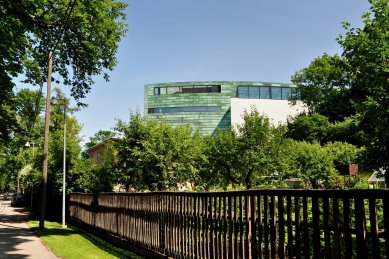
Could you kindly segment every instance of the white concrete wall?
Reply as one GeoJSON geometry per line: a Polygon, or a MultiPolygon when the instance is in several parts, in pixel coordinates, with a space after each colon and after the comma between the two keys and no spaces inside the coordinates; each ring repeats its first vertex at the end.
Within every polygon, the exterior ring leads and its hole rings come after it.
{"type": "Polygon", "coordinates": [[[297,115],[306,110],[303,105],[299,100],[296,105],[289,105],[288,100],[261,99],[231,98],[231,125],[239,125],[243,124],[243,120],[242,116],[245,110],[250,111],[251,107],[255,107],[260,113],[266,115],[270,119],[273,124],[277,125],[282,124],[286,124],[288,118],[293,117],[297,115]]]}

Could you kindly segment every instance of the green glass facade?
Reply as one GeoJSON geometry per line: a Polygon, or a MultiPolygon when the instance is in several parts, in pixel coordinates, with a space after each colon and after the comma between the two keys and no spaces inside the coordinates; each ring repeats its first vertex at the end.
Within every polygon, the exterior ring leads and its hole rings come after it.
{"type": "Polygon", "coordinates": [[[259,98],[266,95],[267,99],[271,98],[272,92],[281,98],[292,85],[286,84],[255,82],[231,81],[197,81],[195,82],[183,82],[165,83],[149,84],[145,85],[145,92],[144,113],[146,117],[155,119],[164,120],[174,126],[190,123],[196,131],[197,129],[202,134],[213,134],[217,128],[224,129],[231,126],[231,98],[259,98]]]}

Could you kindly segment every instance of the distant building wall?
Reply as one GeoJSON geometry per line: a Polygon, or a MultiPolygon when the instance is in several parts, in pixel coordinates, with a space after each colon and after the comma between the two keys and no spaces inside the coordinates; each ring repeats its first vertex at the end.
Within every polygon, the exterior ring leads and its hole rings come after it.
{"type": "Polygon", "coordinates": [[[183,125],[190,123],[196,131],[198,129],[201,134],[212,134],[216,128],[226,128],[230,127],[230,103],[231,95],[234,95],[235,88],[222,82],[183,82],[179,83],[153,84],[145,86],[145,117],[163,120],[174,126],[183,125]]]}
{"type": "Polygon", "coordinates": [[[104,163],[112,161],[114,158],[114,154],[112,149],[111,146],[114,142],[120,141],[120,138],[116,137],[112,137],[108,139],[100,143],[99,143],[92,147],[87,150],[88,155],[89,154],[90,158],[95,165],[103,165],[104,163]]]}
{"type": "Polygon", "coordinates": [[[295,106],[289,105],[289,99],[298,96],[296,89],[292,84],[239,81],[198,81],[194,82],[181,82],[149,84],[145,85],[145,94],[144,111],[145,117],[154,119],[163,120],[174,126],[187,124],[191,124],[193,128],[203,134],[212,134],[218,129],[224,129],[243,122],[242,117],[244,110],[248,110],[253,106],[257,108],[260,112],[266,115],[276,124],[286,122],[288,117],[294,116],[304,110],[300,102],[295,106]]]}
{"type": "Polygon", "coordinates": [[[267,116],[274,125],[285,124],[289,118],[292,118],[306,110],[301,101],[299,101],[294,105],[289,104],[288,100],[259,99],[258,99],[231,98],[231,125],[239,125],[243,124],[243,120],[242,116],[245,111],[250,111],[253,106],[262,114],[267,116]]]}

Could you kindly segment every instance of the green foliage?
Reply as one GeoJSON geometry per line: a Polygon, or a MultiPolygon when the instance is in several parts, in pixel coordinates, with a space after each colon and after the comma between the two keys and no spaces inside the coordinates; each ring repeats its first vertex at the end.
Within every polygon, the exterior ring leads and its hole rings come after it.
{"type": "MultiPolygon", "coordinates": [[[[371,6],[370,13],[366,13],[362,18],[364,23],[364,30],[351,28],[349,24],[345,24],[346,35],[339,38],[339,42],[344,49],[344,55],[348,60],[355,74],[355,81],[351,89],[355,96],[359,97],[359,102],[354,102],[358,113],[356,117],[359,121],[359,125],[363,130],[363,140],[366,145],[366,155],[369,159],[372,167],[389,167],[389,130],[387,126],[389,122],[389,91],[388,87],[389,69],[389,65],[387,61],[389,56],[389,38],[388,34],[389,26],[389,2],[386,0],[371,0],[371,6]]],[[[387,176],[387,185],[389,181],[389,176],[387,176]]]]}
{"type": "Polygon", "coordinates": [[[287,136],[293,139],[302,141],[302,140],[310,142],[315,142],[313,141],[324,143],[329,139],[329,135],[330,123],[328,120],[328,118],[322,115],[314,113],[309,115],[303,114],[295,117],[293,121],[289,122],[287,126],[288,128],[287,136]]]}
{"type": "Polygon", "coordinates": [[[349,90],[348,86],[352,77],[347,70],[348,66],[347,59],[338,55],[330,56],[326,53],[320,57],[316,58],[309,66],[297,72],[293,75],[291,81],[301,90],[301,99],[308,108],[309,114],[318,113],[327,117],[332,121],[341,120],[345,117],[351,115],[353,111],[349,97],[349,90]]]}
{"type": "MultiPolygon", "coordinates": [[[[0,172],[4,181],[2,188],[11,182],[16,182],[18,176],[18,172],[27,164],[35,164],[32,158],[37,151],[36,147],[38,144],[40,136],[40,130],[42,130],[42,121],[39,117],[35,119],[35,117],[33,113],[37,100],[39,101],[38,92],[27,89],[22,89],[12,98],[13,108],[13,124],[12,128],[7,128],[10,134],[4,139],[0,140],[0,172]],[[28,141],[32,147],[30,148],[24,147],[28,141]]],[[[38,110],[41,108],[38,101],[38,110]]],[[[11,121],[4,121],[6,124],[11,121]]]]}
{"type": "Polygon", "coordinates": [[[330,122],[326,116],[316,113],[311,114],[300,114],[287,124],[287,137],[297,140],[302,140],[310,142],[318,142],[323,145],[330,142],[346,142],[357,146],[361,146],[363,133],[358,127],[358,123],[355,118],[346,118],[342,121],[330,122]]]}
{"type": "Polygon", "coordinates": [[[12,91],[13,84],[9,82],[8,83],[2,74],[1,70],[2,68],[0,65],[0,122],[1,120],[0,129],[0,149],[2,144],[5,145],[9,143],[12,139],[12,135],[15,131],[19,130],[18,124],[16,118],[16,114],[15,103],[13,102],[14,94],[12,91]]]}
{"type": "Polygon", "coordinates": [[[182,186],[186,186],[189,182],[193,183],[205,159],[203,152],[204,147],[202,139],[197,132],[193,133],[192,128],[188,125],[173,127],[164,122],[151,120],[146,120],[141,117],[139,113],[131,114],[129,123],[127,124],[122,121],[118,121],[117,130],[123,134],[124,138],[118,143],[117,150],[118,163],[117,164],[119,182],[123,184],[127,189],[131,187],[140,190],[174,190],[182,186]]]}
{"type": "MultiPolygon", "coordinates": [[[[348,143],[334,142],[323,146],[312,139],[312,143],[304,141],[297,141],[285,138],[285,127],[272,125],[267,117],[261,115],[255,108],[243,115],[244,123],[231,130],[217,131],[214,136],[206,136],[202,137],[192,131],[189,126],[173,127],[164,122],[144,119],[139,113],[131,114],[129,124],[119,120],[116,128],[124,137],[119,141],[115,142],[115,153],[114,166],[118,183],[123,184],[127,190],[175,190],[188,183],[196,190],[222,190],[246,188],[286,188],[285,180],[289,178],[301,178],[307,187],[320,188],[336,187],[336,172],[334,168],[334,163],[356,163],[361,150],[348,143]]],[[[318,115],[319,121],[323,118],[329,124],[326,118],[318,115]]]]}
{"type": "Polygon", "coordinates": [[[142,160],[138,160],[135,154],[143,148],[141,142],[148,137],[148,135],[146,123],[138,111],[137,113],[131,113],[129,123],[119,120],[116,126],[116,130],[122,134],[123,138],[117,145],[117,180],[119,183],[124,185],[126,190],[133,186],[137,189],[141,189],[145,188],[145,184],[143,182],[143,165],[142,160]]]}
{"type": "Polygon", "coordinates": [[[73,170],[74,172],[74,179],[72,180],[74,183],[67,192],[83,192],[87,193],[108,192],[112,192],[115,181],[115,170],[112,163],[105,164],[101,165],[94,165],[90,159],[83,159],[76,164],[73,170]]]}
{"type": "Polygon", "coordinates": [[[249,112],[246,111],[243,115],[244,124],[237,127],[239,158],[240,171],[241,175],[239,176],[248,189],[249,188],[266,182],[266,177],[273,175],[277,169],[275,165],[282,145],[285,131],[282,126],[276,127],[271,124],[269,118],[261,114],[253,107],[249,112]]]}
{"type": "MultiPolygon", "coordinates": [[[[72,96],[78,99],[83,98],[93,83],[92,77],[101,74],[107,70],[112,70],[117,63],[116,54],[119,42],[126,32],[126,25],[123,21],[125,17],[124,10],[128,4],[114,0],[94,1],[82,1],[60,0],[54,2],[50,0],[32,0],[26,1],[0,0],[1,11],[0,25],[1,29],[0,46],[1,53],[5,55],[5,60],[0,62],[0,67],[4,66],[8,75],[15,76],[19,73],[24,72],[26,81],[35,85],[39,85],[45,81],[48,56],[49,51],[54,51],[53,56],[54,65],[53,70],[57,84],[62,77],[61,85],[71,86],[72,96]]],[[[104,73],[104,78],[108,80],[108,75],[104,73]]]]}
{"type": "Polygon", "coordinates": [[[283,155],[282,169],[286,177],[291,178],[301,178],[307,186],[314,188],[332,187],[336,174],[334,167],[333,158],[326,148],[324,148],[318,143],[310,143],[303,141],[288,140],[285,143],[282,151],[283,155]]]}
{"type": "Polygon", "coordinates": [[[241,183],[236,178],[238,168],[239,158],[237,155],[239,152],[237,148],[238,138],[236,132],[232,130],[219,130],[212,136],[206,136],[205,139],[206,146],[205,153],[208,158],[208,162],[200,173],[200,177],[202,180],[202,185],[204,189],[214,188],[219,186],[225,189],[225,188],[231,184],[236,188],[241,183]]]}
{"type": "Polygon", "coordinates": [[[325,147],[334,161],[335,164],[357,164],[360,156],[363,151],[363,148],[358,148],[355,146],[349,143],[339,142],[333,142],[325,144],[325,147]]]}
{"type": "MultiPolygon", "coordinates": [[[[337,40],[344,51],[340,57],[336,55],[332,57],[326,54],[316,59],[306,68],[298,72],[292,77],[292,81],[301,89],[302,99],[312,112],[314,111],[328,117],[330,121],[342,121],[351,118],[356,127],[348,129],[352,140],[357,140],[366,146],[365,159],[366,165],[376,169],[380,167],[389,168],[389,130],[387,126],[389,122],[389,89],[388,85],[389,73],[389,65],[388,61],[389,55],[389,4],[389,0],[370,0],[371,7],[369,12],[362,15],[363,28],[354,28],[348,23],[344,22],[345,35],[339,36],[337,40]]],[[[386,174],[386,182],[389,186],[389,174],[386,174]]]]}
{"type": "Polygon", "coordinates": [[[73,189],[73,174],[76,173],[72,170],[78,162],[80,158],[79,156],[81,151],[80,144],[81,139],[79,135],[81,128],[75,117],[71,116],[77,109],[69,106],[69,99],[65,98],[63,94],[59,89],[55,89],[56,95],[56,99],[60,101],[57,105],[53,105],[52,110],[50,130],[49,155],[49,174],[48,178],[51,185],[53,193],[59,193],[62,188],[63,162],[64,140],[64,120],[66,120],[66,167],[67,169],[66,178],[69,190],[73,189]],[[66,118],[64,112],[64,106],[66,106],[66,118]]]}
{"type": "Polygon", "coordinates": [[[212,137],[207,139],[208,145],[207,155],[209,162],[207,169],[210,174],[206,179],[211,179],[208,183],[210,186],[217,185],[222,186],[225,190],[229,185],[238,186],[245,186],[247,189],[260,186],[262,184],[268,184],[270,177],[277,171],[277,160],[284,135],[284,127],[276,127],[272,125],[267,117],[261,115],[256,109],[252,108],[250,111],[246,111],[243,116],[244,124],[237,126],[236,131],[229,130],[218,132],[212,137]]]}

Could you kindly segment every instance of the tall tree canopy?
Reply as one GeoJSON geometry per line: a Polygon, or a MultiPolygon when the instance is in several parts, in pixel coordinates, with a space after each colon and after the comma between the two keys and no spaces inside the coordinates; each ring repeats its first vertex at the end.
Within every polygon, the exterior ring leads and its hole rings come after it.
{"type": "Polygon", "coordinates": [[[128,4],[114,0],[92,0],[88,1],[72,0],[0,0],[0,79],[10,79],[20,73],[24,73],[27,82],[37,85],[41,85],[45,81],[48,56],[49,51],[53,51],[53,68],[54,78],[57,82],[71,87],[71,94],[77,100],[84,97],[90,90],[94,76],[104,73],[104,79],[109,80],[105,70],[112,70],[117,63],[116,54],[119,42],[126,32],[126,25],[123,21],[125,17],[124,10],[128,4]]]}
{"type": "MultiPolygon", "coordinates": [[[[306,68],[296,73],[291,79],[302,89],[302,96],[308,97],[304,100],[307,105],[314,104],[317,109],[315,111],[334,120],[343,120],[350,116],[356,123],[357,128],[348,133],[353,134],[359,130],[363,132],[361,136],[363,143],[366,147],[365,156],[373,168],[383,167],[389,169],[389,37],[389,0],[369,0],[371,6],[370,11],[362,16],[364,28],[354,28],[345,21],[344,26],[346,33],[337,39],[343,50],[342,56],[332,56],[325,55],[316,59],[306,68]],[[330,97],[322,93],[331,93],[330,97]]],[[[386,182],[389,186],[389,173],[386,173],[386,182]]]]}
{"type": "Polygon", "coordinates": [[[291,81],[298,86],[301,91],[301,98],[307,107],[309,114],[318,113],[328,117],[330,121],[343,120],[342,117],[349,116],[355,111],[352,106],[349,96],[349,88],[352,75],[349,74],[347,61],[345,58],[338,55],[331,56],[326,53],[314,59],[309,66],[295,73],[292,77],[291,81]],[[335,107],[333,103],[338,103],[335,107]]]}

